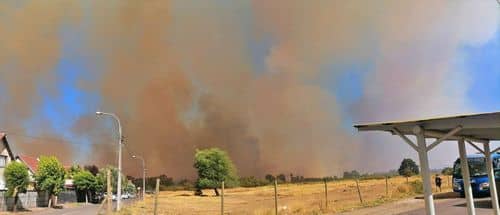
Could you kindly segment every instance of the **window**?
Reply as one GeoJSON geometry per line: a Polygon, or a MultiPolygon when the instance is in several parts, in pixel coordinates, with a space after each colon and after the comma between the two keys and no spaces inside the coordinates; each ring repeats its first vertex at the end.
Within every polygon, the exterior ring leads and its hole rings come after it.
{"type": "Polygon", "coordinates": [[[0,167],[5,167],[7,162],[7,156],[0,155],[0,167]]]}
{"type": "MultiPolygon", "coordinates": [[[[470,177],[487,175],[487,172],[485,162],[485,158],[479,157],[475,158],[468,158],[470,177]]],[[[461,167],[460,162],[461,161],[457,160],[454,165],[454,174],[456,178],[458,176],[461,177],[461,167]]]]}

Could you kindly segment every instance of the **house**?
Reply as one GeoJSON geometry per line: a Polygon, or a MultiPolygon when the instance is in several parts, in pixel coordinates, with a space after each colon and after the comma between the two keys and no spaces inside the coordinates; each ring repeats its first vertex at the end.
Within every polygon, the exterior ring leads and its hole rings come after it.
{"type": "MultiPolygon", "coordinates": [[[[35,181],[35,175],[38,170],[38,167],[39,159],[34,157],[23,155],[18,155],[15,160],[24,164],[28,167],[28,170],[30,178],[30,185],[29,190],[34,189],[35,181]]],[[[73,179],[65,179],[64,187],[68,190],[73,190],[74,188],[73,179]]],[[[66,165],[63,167],[67,170],[71,167],[66,165]]]]}
{"type": "Polygon", "coordinates": [[[38,158],[35,158],[30,156],[22,155],[17,155],[15,159],[16,161],[24,164],[28,169],[29,176],[30,180],[30,185],[28,188],[28,190],[34,190],[35,180],[35,174],[38,169],[38,158]]]}
{"type": "Polygon", "coordinates": [[[8,143],[6,134],[4,133],[0,133],[0,190],[6,190],[6,181],[4,175],[5,168],[7,164],[15,160],[15,158],[10,147],[8,143]]]}

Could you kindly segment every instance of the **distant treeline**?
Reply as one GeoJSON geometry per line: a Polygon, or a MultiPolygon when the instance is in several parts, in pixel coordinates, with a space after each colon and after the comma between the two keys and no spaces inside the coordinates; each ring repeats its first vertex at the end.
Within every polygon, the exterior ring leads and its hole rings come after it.
{"type": "MultiPolygon", "coordinates": [[[[318,182],[340,180],[359,179],[363,180],[368,179],[381,179],[381,178],[397,176],[398,174],[395,169],[385,173],[359,173],[356,169],[351,171],[345,171],[341,177],[336,176],[320,177],[305,177],[300,175],[288,174],[289,175],[281,174],[276,175],[268,174],[263,178],[260,178],[253,176],[239,178],[239,183],[241,187],[253,187],[272,185],[276,179],[278,183],[314,183],[318,182]]],[[[193,181],[186,179],[176,181],[171,177],[164,175],[149,177],[146,178],[146,190],[150,191],[154,190],[156,183],[156,179],[160,178],[160,190],[164,191],[167,190],[194,190],[195,188],[193,181]]],[[[128,178],[137,187],[142,187],[142,178],[135,178],[129,175],[128,178]]]]}

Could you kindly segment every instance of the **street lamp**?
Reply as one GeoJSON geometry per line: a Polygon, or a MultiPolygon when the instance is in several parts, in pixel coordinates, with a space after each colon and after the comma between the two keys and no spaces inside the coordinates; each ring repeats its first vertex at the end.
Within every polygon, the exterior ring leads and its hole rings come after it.
{"type": "Polygon", "coordinates": [[[133,155],[132,157],[136,159],[140,159],[142,161],[143,175],[142,180],[143,178],[142,194],[142,199],[145,200],[145,190],[146,186],[145,188],[146,173],[145,162],[143,158],[144,157],[133,155]]]}
{"type": "Polygon", "coordinates": [[[96,112],[96,116],[101,116],[105,115],[110,116],[117,121],[119,130],[119,142],[118,167],[117,189],[117,205],[116,210],[118,211],[120,210],[121,196],[121,188],[122,160],[122,146],[123,142],[122,129],[120,121],[117,115],[110,113],[100,112],[96,112]]]}

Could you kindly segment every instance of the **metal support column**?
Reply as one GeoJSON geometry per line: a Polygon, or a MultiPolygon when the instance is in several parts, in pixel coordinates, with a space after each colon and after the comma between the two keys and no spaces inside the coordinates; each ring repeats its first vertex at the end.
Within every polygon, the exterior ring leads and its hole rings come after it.
{"type": "Polygon", "coordinates": [[[465,194],[467,205],[467,214],[470,215],[475,215],[475,209],[474,205],[472,189],[471,186],[469,169],[467,157],[466,153],[465,142],[463,139],[458,140],[458,141],[460,157],[461,170],[463,179],[463,187],[465,194]]]}
{"type": "Polygon", "coordinates": [[[500,215],[498,198],[497,193],[494,171],[492,163],[490,148],[490,146],[489,141],[488,143],[484,143],[484,152],[486,160],[486,165],[488,174],[490,193],[493,210],[495,215],[500,215]]]}
{"type": "Polygon", "coordinates": [[[424,189],[424,197],[426,212],[427,215],[434,215],[435,211],[432,192],[431,177],[428,158],[426,142],[424,134],[424,130],[421,127],[417,126],[414,128],[414,132],[417,138],[417,145],[422,177],[424,189]]]}

